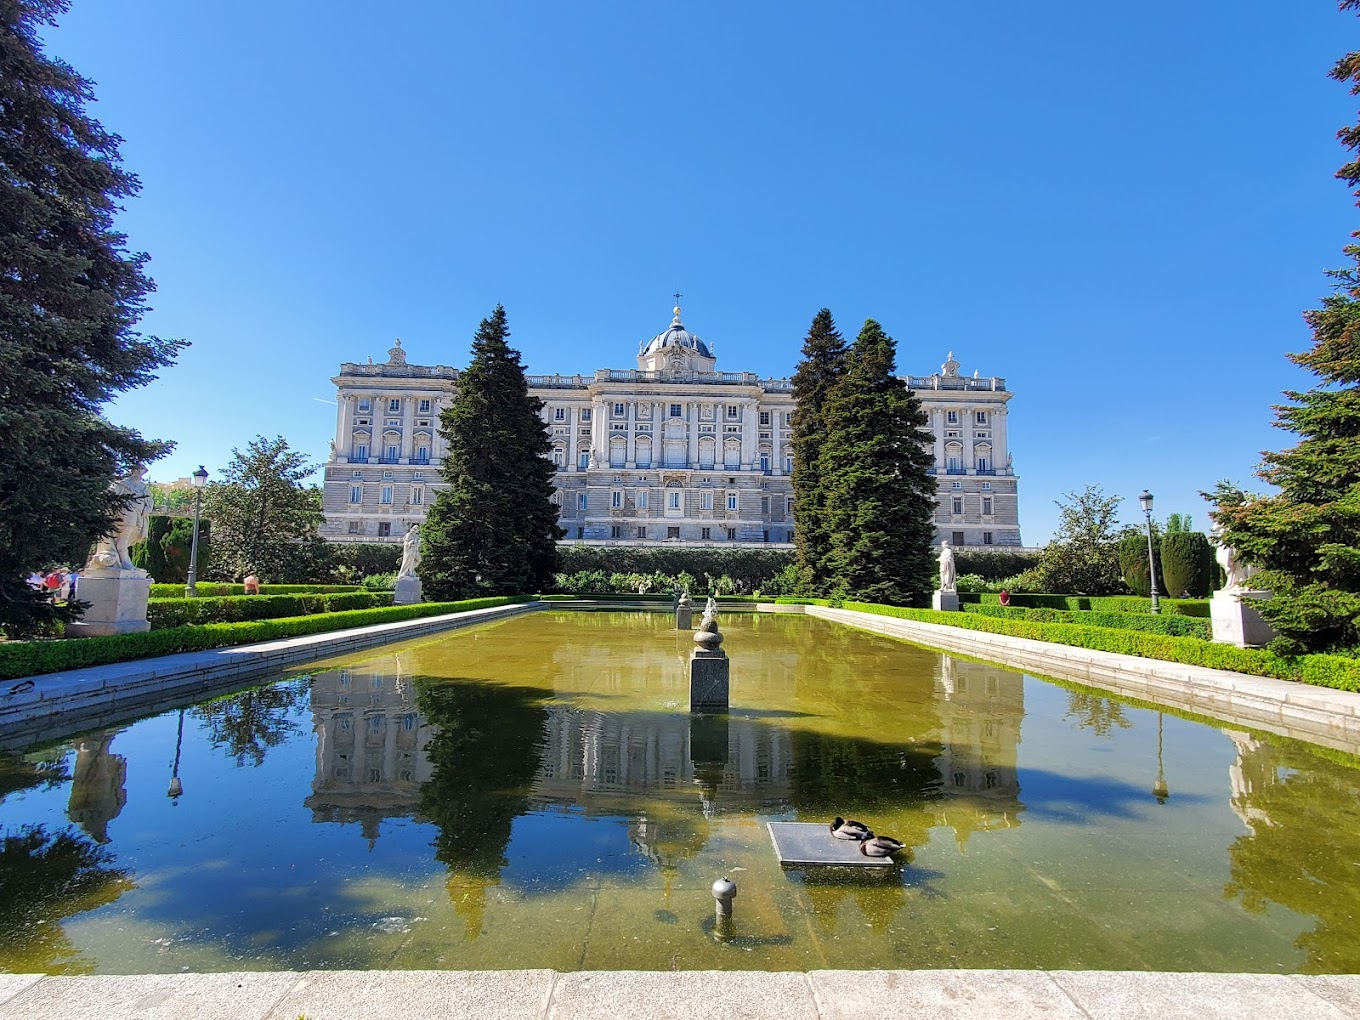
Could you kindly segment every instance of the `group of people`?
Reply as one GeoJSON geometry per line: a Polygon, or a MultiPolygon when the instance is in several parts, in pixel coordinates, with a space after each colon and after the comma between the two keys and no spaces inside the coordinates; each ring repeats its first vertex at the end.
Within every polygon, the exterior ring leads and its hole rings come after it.
{"type": "Polygon", "coordinates": [[[78,571],[70,568],[58,567],[44,573],[32,572],[26,580],[33,589],[46,591],[52,599],[65,602],[75,600],[79,577],[78,571]]]}

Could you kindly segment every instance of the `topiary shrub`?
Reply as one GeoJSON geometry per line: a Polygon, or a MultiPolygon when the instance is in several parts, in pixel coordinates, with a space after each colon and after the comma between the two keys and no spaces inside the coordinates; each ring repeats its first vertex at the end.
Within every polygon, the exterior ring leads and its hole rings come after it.
{"type": "Polygon", "coordinates": [[[1203,598],[1209,596],[1212,574],[1213,555],[1207,536],[1199,532],[1169,533],[1162,538],[1160,550],[1163,585],[1168,594],[1179,597],[1203,598]]]}
{"type": "Polygon", "coordinates": [[[1129,532],[1120,539],[1118,550],[1120,568],[1123,581],[1134,594],[1147,598],[1151,593],[1151,582],[1148,564],[1148,542],[1145,535],[1135,532],[1129,532]]]}

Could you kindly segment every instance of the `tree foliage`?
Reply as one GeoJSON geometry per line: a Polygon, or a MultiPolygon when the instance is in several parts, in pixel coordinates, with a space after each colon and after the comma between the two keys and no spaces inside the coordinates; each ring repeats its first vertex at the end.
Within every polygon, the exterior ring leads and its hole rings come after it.
{"type": "Polygon", "coordinates": [[[283,436],[269,440],[257,435],[243,452],[236,448],[220,482],[209,484],[204,491],[203,516],[210,520],[214,538],[210,574],[218,579],[236,580],[254,571],[264,582],[285,583],[315,572],[312,560],[325,557],[325,550],[316,533],[322,519],[319,489],[302,485],[315,469],[304,454],[291,450],[283,436]]]}
{"type": "Polygon", "coordinates": [[[1052,541],[1045,546],[1035,573],[1044,591],[1089,595],[1119,594],[1122,590],[1119,550],[1120,535],[1117,518],[1121,497],[1106,496],[1100,486],[1088,485],[1082,491],[1065,493],[1065,500],[1054,500],[1060,511],[1059,526],[1052,541]]]}
{"type": "Polygon", "coordinates": [[[441,414],[440,430],[448,448],[443,470],[446,485],[430,508],[423,530],[423,559],[418,570],[427,600],[451,600],[483,594],[506,594],[547,590],[556,569],[556,542],[564,533],[557,523],[557,507],[552,501],[554,472],[549,431],[541,416],[543,402],[529,393],[519,353],[507,345],[508,330],[505,309],[500,305],[481,323],[473,341],[471,363],[459,376],[457,396],[441,414]]]}
{"type": "MultiPolygon", "coordinates": [[[[131,547],[130,553],[133,564],[147,571],[156,583],[180,583],[186,581],[191,554],[193,527],[192,518],[154,514],[150,516],[147,538],[131,547]]],[[[198,564],[201,572],[210,561],[209,521],[201,518],[199,529],[200,534],[198,564]]]]}
{"type": "Polygon", "coordinates": [[[151,382],[157,369],[172,363],[182,343],[144,335],[135,330],[154,286],[144,271],[147,255],[127,251],[126,237],[114,228],[115,215],[140,186],[135,176],[122,169],[118,138],[85,113],[94,96],[92,85],[66,64],[44,55],[38,34],[68,8],[64,0],[11,0],[0,4],[0,427],[5,437],[5,456],[0,458],[0,626],[11,635],[26,634],[70,613],[28,588],[23,579],[29,571],[63,563],[82,563],[94,539],[108,531],[123,502],[108,492],[110,481],[163,454],[169,445],[106,421],[101,409],[118,394],[151,382]]]}
{"type": "MultiPolygon", "coordinates": [[[[1136,595],[1150,598],[1151,588],[1151,576],[1148,564],[1148,540],[1146,534],[1133,529],[1129,529],[1120,536],[1118,544],[1118,556],[1120,575],[1125,585],[1136,595]]],[[[1159,565],[1158,576],[1163,576],[1159,565]]]]}
{"type": "Polygon", "coordinates": [[[839,597],[897,605],[924,605],[931,589],[935,566],[933,547],[936,485],[928,470],[933,462],[926,416],[917,397],[895,373],[895,342],[870,318],[848,352],[845,374],[830,388],[823,410],[825,437],[818,455],[817,471],[824,496],[823,512],[829,542],[824,563],[830,592],[839,597]]]}
{"type": "MultiPolygon", "coordinates": [[[[1209,497],[1217,503],[1213,518],[1222,531],[1223,541],[1261,571],[1251,583],[1274,594],[1268,602],[1254,604],[1280,635],[1272,648],[1279,652],[1334,651],[1356,652],[1360,647],[1360,244],[1354,241],[1343,249],[1350,264],[1328,273],[1334,289],[1318,308],[1303,313],[1314,338],[1309,351],[1287,355],[1293,363],[1316,374],[1320,384],[1306,391],[1285,391],[1290,404],[1275,406],[1276,426],[1299,437],[1297,444],[1283,451],[1265,453],[1258,475],[1280,491],[1254,500],[1230,486],[1221,486],[1209,497]]],[[[1332,78],[1350,84],[1351,95],[1360,94],[1360,50],[1346,54],[1332,69],[1332,78]]],[[[1337,137],[1352,151],[1360,150],[1360,124],[1341,128],[1337,137]]],[[[1351,161],[1336,174],[1354,188],[1360,185],[1360,161],[1351,161]]],[[[1342,11],[1358,8],[1350,1],[1339,4],[1342,11]]]]}
{"type": "Polygon", "coordinates": [[[826,564],[831,542],[825,511],[825,482],[821,474],[820,455],[825,436],[824,406],[832,388],[845,372],[847,349],[842,335],[836,328],[830,310],[824,307],[814,317],[802,347],[803,359],[798,365],[792,380],[795,409],[792,422],[791,443],[793,454],[792,482],[794,498],[795,542],[798,563],[809,593],[822,595],[830,589],[826,564]]]}
{"type": "Polygon", "coordinates": [[[1212,577],[1211,568],[1213,560],[1212,551],[1207,537],[1202,532],[1170,532],[1161,539],[1159,576],[1162,580],[1162,588],[1172,597],[1204,598],[1208,596],[1212,577]]]}

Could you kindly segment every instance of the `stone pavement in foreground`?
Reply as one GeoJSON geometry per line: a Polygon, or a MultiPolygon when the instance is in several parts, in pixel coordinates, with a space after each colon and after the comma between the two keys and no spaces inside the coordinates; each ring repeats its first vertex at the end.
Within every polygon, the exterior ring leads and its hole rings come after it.
{"type": "Polygon", "coordinates": [[[71,977],[0,975],[0,1020],[200,1020],[217,1017],[238,1020],[425,1020],[438,1017],[518,1020],[626,1017],[653,1020],[861,1020],[872,1017],[897,1020],[1136,1020],[1337,1020],[1360,1017],[1360,976],[1308,976],[1090,971],[817,971],[808,973],[726,972],[582,972],[562,974],[547,970],[487,972],[409,971],[367,972],[335,971],[71,977]]]}

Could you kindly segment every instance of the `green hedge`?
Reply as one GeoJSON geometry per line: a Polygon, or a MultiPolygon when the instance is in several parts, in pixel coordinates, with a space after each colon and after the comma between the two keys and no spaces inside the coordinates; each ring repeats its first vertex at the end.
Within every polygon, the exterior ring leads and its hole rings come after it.
{"type": "Polygon", "coordinates": [[[141,633],[61,640],[0,642],[0,681],[65,670],[305,635],[472,610],[528,601],[528,596],[483,598],[443,603],[423,603],[273,620],[183,626],[141,633]]]}
{"type": "Polygon", "coordinates": [[[352,592],[288,595],[230,596],[187,599],[183,598],[151,599],[148,603],[148,619],[153,630],[192,624],[222,623],[284,618],[332,612],[373,608],[391,604],[391,595],[384,596],[370,592],[352,592]]]}
{"type": "MultiPolygon", "coordinates": [[[[363,590],[361,585],[309,585],[267,584],[260,586],[260,595],[310,594],[354,592],[363,590]]],[[[237,583],[202,582],[195,584],[198,597],[219,597],[244,595],[244,585],[237,583]]],[[[185,586],[181,584],[152,584],[150,595],[151,599],[185,598],[185,586]]]]}
{"type": "MultiPolygon", "coordinates": [[[[1134,596],[1083,596],[1056,594],[1027,594],[1013,593],[1010,597],[1010,606],[1024,608],[1042,608],[1069,611],[1093,611],[1150,615],[1150,599],[1134,596]]],[[[1161,614],[1186,616],[1205,619],[1209,619],[1209,604],[1207,600],[1186,600],[1163,598],[1159,602],[1161,614]]],[[[959,592],[960,603],[988,605],[1000,605],[998,593],[969,593],[959,592]]]]}
{"type": "Polygon", "coordinates": [[[1025,619],[1037,622],[1068,623],[1091,626],[1144,631],[1169,635],[1197,637],[1206,640],[1211,637],[1209,621],[1175,614],[1122,613],[1101,611],[1069,611],[1053,609],[962,603],[960,607],[964,612],[1002,618],[1025,619]]]}
{"type": "Polygon", "coordinates": [[[1262,649],[1244,649],[1190,637],[1180,637],[1109,628],[997,618],[965,612],[955,613],[912,609],[844,601],[844,609],[1067,645],[1299,682],[1349,691],[1360,691],[1360,660],[1333,655],[1280,656],[1262,649]]]}

